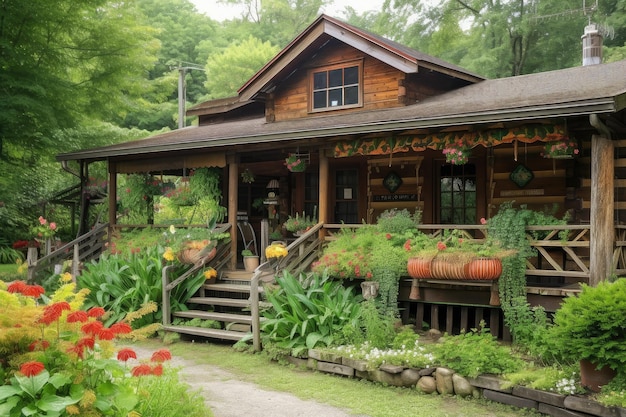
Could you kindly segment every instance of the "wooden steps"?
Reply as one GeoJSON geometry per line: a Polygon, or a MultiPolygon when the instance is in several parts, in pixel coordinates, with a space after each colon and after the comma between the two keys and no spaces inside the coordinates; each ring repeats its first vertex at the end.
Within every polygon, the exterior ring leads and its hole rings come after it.
{"type": "MultiPolygon", "coordinates": [[[[239,270],[234,271],[230,270],[221,272],[219,279],[214,282],[203,285],[196,295],[190,298],[186,304],[189,310],[173,312],[172,317],[175,323],[162,326],[164,330],[176,333],[215,339],[238,341],[250,333],[252,324],[252,318],[250,312],[250,281],[253,273],[239,270]],[[217,321],[221,328],[217,329],[205,327],[184,325],[180,322],[195,319],[217,321]]],[[[259,293],[262,300],[263,294],[263,288],[259,286],[259,293]]],[[[269,304],[262,302],[260,304],[265,306],[269,304]]]]}

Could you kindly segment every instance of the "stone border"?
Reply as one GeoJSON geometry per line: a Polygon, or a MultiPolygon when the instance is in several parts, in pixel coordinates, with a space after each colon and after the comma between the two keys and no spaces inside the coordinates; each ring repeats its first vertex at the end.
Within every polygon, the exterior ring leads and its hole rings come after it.
{"type": "Polygon", "coordinates": [[[482,397],[489,400],[521,408],[535,409],[540,413],[555,417],[626,417],[626,409],[618,407],[606,407],[584,396],[565,395],[518,386],[503,388],[501,379],[496,376],[482,375],[475,378],[465,378],[451,370],[444,367],[420,369],[409,368],[393,365],[384,365],[376,370],[367,370],[366,361],[342,357],[339,355],[312,349],[308,351],[308,359],[287,358],[293,364],[322,372],[363,379],[400,387],[413,387],[427,394],[436,393],[444,395],[458,395],[464,397],[471,396],[477,398],[482,397]]]}

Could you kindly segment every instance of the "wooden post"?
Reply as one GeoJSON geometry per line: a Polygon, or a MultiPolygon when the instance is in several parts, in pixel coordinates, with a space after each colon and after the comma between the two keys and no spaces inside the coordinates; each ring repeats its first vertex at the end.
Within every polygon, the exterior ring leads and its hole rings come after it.
{"type": "MultiPolygon", "coordinates": [[[[323,150],[319,153],[319,210],[318,214],[319,218],[319,222],[324,224],[328,222],[328,214],[329,206],[328,201],[329,197],[328,193],[329,187],[329,161],[323,150]]],[[[325,230],[323,227],[319,232],[319,239],[323,240],[325,236],[325,230]]]]}
{"type": "MultiPolygon", "coordinates": [[[[117,170],[115,162],[109,162],[109,179],[108,184],[109,224],[109,228],[108,239],[110,244],[112,235],[111,231],[112,232],[116,224],[117,212],[117,170]]],[[[89,231],[82,231],[85,233],[89,231]]]]}
{"type": "Polygon", "coordinates": [[[615,232],[614,231],[614,146],[612,141],[603,135],[593,135],[591,143],[591,198],[590,221],[591,226],[590,253],[590,268],[589,285],[594,286],[600,282],[607,279],[612,272],[612,261],[615,232]]]}
{"type": "Polygon", "coordinates": [[[235,155],[229,155],[227,159],[228,173],[228,220],[231,225],[230,232],[231,235],[230,252],[235,255],[230,257],[229,268],[233,270],[236,269],[237,261],[237,235],[238,231],[237,222],[238,192],[238,163],[235,155]]]}

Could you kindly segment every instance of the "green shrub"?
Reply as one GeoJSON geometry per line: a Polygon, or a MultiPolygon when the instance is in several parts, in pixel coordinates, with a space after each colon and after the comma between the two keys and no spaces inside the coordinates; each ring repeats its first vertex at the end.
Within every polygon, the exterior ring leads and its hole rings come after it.
{"type": "Polygon", "coordinates": [[[505,374],[515,372],[521,369],[524,363],[521,359],[513,355],[511,349],[498,343],[495,337],[490,334],[488,330],[481,327],[457,336],[446,336],[440,339],[440,343],[433,345],[435,357],[437,363],[450,368],[462,375],[468,377],[475,377],[481,374],[505,374]]]}
{"type": "Polygon", "coordinates": [[[362,296],[355,294],[353,287],[344,288],[341,281],[334,280],[327,274],[312,274],[308,276],[302,274],[298,277],[288,273],[276,278],[279,288],[267,291],[267,298],[273,307],[263,312],[265,319],[260,327],[263,333],[264,344],[273,344],[282,349],[289,349],[294,356],[302,356],[308,349],[344,343],[344,326],[357,327],[362,296]]]}

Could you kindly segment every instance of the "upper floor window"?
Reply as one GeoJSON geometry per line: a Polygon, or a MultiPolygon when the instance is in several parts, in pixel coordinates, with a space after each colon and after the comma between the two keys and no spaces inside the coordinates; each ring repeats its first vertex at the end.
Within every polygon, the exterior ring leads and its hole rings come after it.
{"type": "Polygon", "coordinates": [[[311,85],[312,96],[311,101],[311,110],[316,111],[333,110],[338,108],[355,107],[361,105],[361,77],[362,67],[360,63],[343,64],[319,69],[312,70],[311,85]]]}

